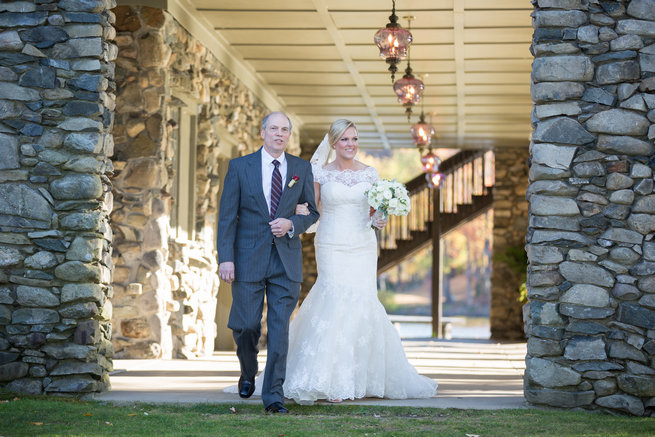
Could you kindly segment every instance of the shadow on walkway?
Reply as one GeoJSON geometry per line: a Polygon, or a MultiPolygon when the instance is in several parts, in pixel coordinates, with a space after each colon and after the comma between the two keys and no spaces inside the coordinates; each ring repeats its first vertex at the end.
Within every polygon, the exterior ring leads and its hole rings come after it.
{"type": "MultiPolygon", "coordinates": [[[[474,409],[526,408],[527,404],[523,395],[523,378],[526,343],[498,343],[481,340],[468,341],[406,340],[403,344],[408,358],[420,373],[440,382],[436,398],[422,399],[392,400],[369,398],[344,402],[348,404],[474,409]]],[[[223,387],[236,384],[240,373],[238,361],[234,352],[216,352],[210,357],[191,360],[115,360],[111,377],[112,391],[95,396],[98,400],[116,402],[179,403],[261,403],[259,396],[244,401],[235,394],[223,393],[223,387]]],[[[266,351],[262,351],[259,356],[260,370],[264,368],[266,351]]]]}

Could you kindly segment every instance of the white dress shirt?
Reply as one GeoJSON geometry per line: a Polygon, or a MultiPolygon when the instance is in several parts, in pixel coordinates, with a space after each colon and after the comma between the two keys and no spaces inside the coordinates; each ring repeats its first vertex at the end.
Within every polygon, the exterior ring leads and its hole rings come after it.
{"type": "Polygon", "coordinates": [[[271,186],[272,174],[275,167],[272,161],[276,159],[280,162],[279,169],[282,180],[282,189],[284,192],[287,170],[287,163],[284,152],[277,158],[271,157],[262,146],[262,185],[269,213],[271,206],[271,186]]]}

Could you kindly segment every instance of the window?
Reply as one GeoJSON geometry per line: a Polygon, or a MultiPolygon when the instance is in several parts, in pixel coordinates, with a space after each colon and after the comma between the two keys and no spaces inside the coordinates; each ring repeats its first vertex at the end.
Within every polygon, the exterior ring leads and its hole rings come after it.
{"type": "Polygon", "coordinates": [[[195,190],[197,123],[197,104],[186,97],[175,94],[171,100],[171,115],[170,122],[172,129],[169,139],[170,150],[172,154],[173,183],[171,189],[172,200],[170,217],[171,237],[180,240],[193,240],[195,236],[195,190]]]}

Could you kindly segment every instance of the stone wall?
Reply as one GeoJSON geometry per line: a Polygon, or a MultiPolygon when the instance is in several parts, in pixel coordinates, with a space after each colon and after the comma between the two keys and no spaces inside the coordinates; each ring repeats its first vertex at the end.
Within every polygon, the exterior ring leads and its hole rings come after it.
{"type": "Polygon", "coordinates": [[[107,219],[112,205],[111,184],[107,176],[113,169],[107,157],[113,150],[111,131],[115,87],[112,62],[116,55],[116,48],[112,43],[114,14],[108,11],[114,1],[38,0],[34,1],[3,1],[0,5],[0,170],[0,387],[16,392],[74,394],[107,390],[112,352],[110,322],[112,289],[109,285],[112,265],[110,244],[113,238],[107,219]]]}
{"type": "MultiPolygon", "coordinates": [[[[216,272],[215,233],[221,175],[229,158],[254,151],[260,146],[259,126],[268,109],[197,40],[193,37],[167,12],[147,7],[120,6],[115,9],[118,52],[116,72],[118,90],[115,129],[114,181],[115,204],[111,218],[116,237],[114,247],[114,343],[117,357],[144,358],[190,357],[212,353],[217,329],[228,330],[223,322],[217,327],[214,321],[219,287],[216,272]],[[176,199],[171,197],[174,174],[172,149],[170,143],[172,110],[179,104],[174,93],[183,93],[199,105],[196,156],[196,216],[195,239],[187,241],[172,238],[168,220],[176,199]],[[227,146],[225,136],[230,136],[232,146],[227,146]]],[[[221,284],[222,305],[231,303],[230,288],[221,284]]]]}
{"type": "Polygon", "coordinates": [[[655,212],[653,185],[655,122],[655,0],[612,1],[574,0],[537,0],[535,4],[534,23],[532,88],[534,126],[528,198],[530,205],[528,289],[529,296],[528,347],[525,394],[529,402],[560,407],[604,409],[637,415],[652,415],[655,407],[655,212]]]}
{"type": "Polygon", "coordinates": [[[490,325],[492,339],[503,340],[521,340],[525,338],[522,317],[522,304],[519,300],[519,288],[525,280],[525,270],[519,266],[525,263],[524,250],[526,229],[528,222],[528,211],[525,195],[528,184],[528,166],[529,150],[525,148],[496,148],[494,152],[494,167],[495,181],[493,191],[493,234],[491,290],[490,325]]]}
{"type": "MultiPolygon", "coordinates": [[[[315,283],[318,276],[318,270],[316,262],[316,256],[314,244],[315,233],[303,233],[300,237],[302,243],[303,263],[303,281],[301,285],[301,289],[299,301],[300,306],[315,283]]],[[[303,144],[301,147],[301,152],[300,157],[308,161],[310,160],[317,147],[317,144],[303,144]]]]}

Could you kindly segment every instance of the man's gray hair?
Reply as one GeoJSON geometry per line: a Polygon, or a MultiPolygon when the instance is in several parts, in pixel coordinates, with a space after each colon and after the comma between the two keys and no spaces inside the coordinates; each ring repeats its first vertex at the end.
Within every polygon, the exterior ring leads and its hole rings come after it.
{"type": "Polygon", "coordinates": [[[292,123],[290,119],[286,114],[282,112],[276,111],[277,112],[272,112],[266,115],[263,120],[262,122],[261,129],[264,130],[266,129],[268,121],[270,117],[271,116],[275,114],[280,114],[287,118],[289,126],[289,131],[293,130],[292,129],[292,123]]]}

